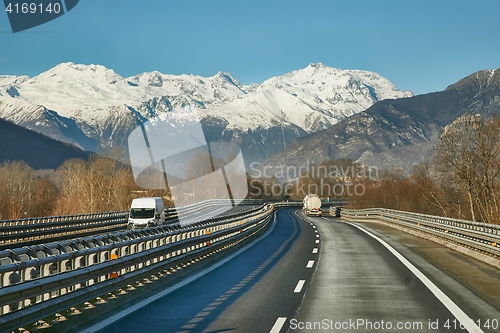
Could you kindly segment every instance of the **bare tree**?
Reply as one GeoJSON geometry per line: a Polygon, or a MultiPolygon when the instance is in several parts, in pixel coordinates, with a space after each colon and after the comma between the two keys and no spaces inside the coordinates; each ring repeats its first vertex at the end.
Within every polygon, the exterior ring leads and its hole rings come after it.
{"type": "Polygon", "coordinates": [[[448,126],[436,143],[436,161],[443,176],[447,177],[463,189],[467,194],[471,215],[473,221],[481,220],[490,223],[498,223],[499,211],[496,189],[498,185],[500,173],[500,153],[499,148],[500,118],[494,117],[487,120],[478,115],[469,115],[458,118],[452,125],[448,126]]]}
{"type": "Polygon", "coordinates": [[[11,219],[30,216],[33,215],[34,200],[37,184],[37,179],[34,170],[25,163],[23,162],[13,161],[15,162],[6,162],[0,166],[0,179],[3,203],[1,217],[11,219]]]}

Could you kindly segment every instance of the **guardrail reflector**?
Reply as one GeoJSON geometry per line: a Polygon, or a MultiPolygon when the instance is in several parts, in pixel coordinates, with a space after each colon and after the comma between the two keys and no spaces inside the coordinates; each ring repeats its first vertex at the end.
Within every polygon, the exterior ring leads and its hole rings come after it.
{"type": "Polygon", "coordinates": [[[206,243],[206,246],[210,246],[211,244],[210,240],[209,242],[208,240],[206,243]]]}
{"type": "Polygon", "coordinates": [[[110,279],[118,278],[118,272],[111,272],[110,275],[110,279]]]}
{"type": "Polygon", "coordinates": [[[448,233],[450,231],[446,230],[445,229],[445,233],[448,233]]]}
{"type": "Polygon", "coordinates": [[[210,233],[210,230],[206,230],[205,233],[207,235],[211,234],[210,233]]]}
{"type": "Polygon", "coordinates": [[[495,247],[497,246],[497,243],[496,242],[492,242],[492,246],[495,247]]]}
{"type": "Polygon", "coordinates": [[[118,254],[114,253],[112,253],[110,257],[112,259],[110,260],[114,260],[118,259],[118,254]]]}

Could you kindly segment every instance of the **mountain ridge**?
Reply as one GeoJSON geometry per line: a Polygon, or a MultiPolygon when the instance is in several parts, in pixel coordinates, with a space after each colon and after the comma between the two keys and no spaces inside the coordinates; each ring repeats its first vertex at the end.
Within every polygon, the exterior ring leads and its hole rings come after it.
{"type": "Polygon", "coordinates": [[[310,134],[296,140],[283,151],[263,161],[262,166],[291,165],[300,166],[306,161],[314,161],[318,163],[326,159],[348,158],[360,163],[381,168],[402,168],[409,171],[413,164],[421,162],[430,155],[433,148],[433,142],[440,134],[442,130],[459,116],[469,113],[478,113],[487,117],[500,112],[500,68],[494,71],[487,70],[474,73],[451,85],[443,91],[420,95],[402,99],[384,100],[376,103],[364,111],[347,118],[323,131],[310,134]]]}
{"type": "Polygon", "coordinates": [[[44,134],[75,145],[86,150],[94,151],[117,144],[125,147],[128,134],[137,126],[151,118],[169,111],[174,115],[187,108],[196,108],[209,138],[233,137],[242,147],[246,161],[261,160],[280,150],[297,137],[327,128],[345,118],[361,111],[385,98],[401,98],[413,96],[411,92],[398,90],[390,81],[373,72],[332,68],[319,63],[266,80],[260,84],[244,85],[227,72],[219,72],[211,77],[182,74],[178,75],[163,74],[157,71],[142,73],[126,78],[101,65],[83,65],[71,63],[63,63],[32,78],[24,77],[0,76],[0,117],[44,134]],[[35,113],[27,111],[37,109],[35,113]]]}
{"type": "Polygon", "coordinates": [[[85,152],[71,145],[53,139],[36,132],[14,124],[10,122],[0,119],[0,142],[2,142],[2,149],[0,149],[0,163],[11,161],[23,161],[34,169],[55,169],[69,159],[75,158],[86,159],[90,157],[91,153],[85,152]]]}

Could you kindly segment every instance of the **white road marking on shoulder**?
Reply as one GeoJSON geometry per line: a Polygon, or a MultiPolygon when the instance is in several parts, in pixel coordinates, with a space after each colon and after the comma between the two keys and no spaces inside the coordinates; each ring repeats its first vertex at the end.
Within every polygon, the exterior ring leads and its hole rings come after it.
{"type": "Polygon", "coordinates": [[[306,268],[312,268],[314,264],[314,260],[309,260],[306,266],[306,268]]]}
{"type": "Polygon", "coordinates": [[[355,224],[348,222],[343,222],[353,226],[364,232],[381,243],[385,247],[399,260],[418,278],[424,283],[424,284],[436,297],[460,322],[470,333],[484,333],[468,315],[457,305],[441,290],[424,274],[402,255],[386,242],[377,236],[361,227],[355,224]]]}
{"type": "Polygon", "coordinates": [[[318,253],[318,248],[313,248],[312,253],[318,253]]]}

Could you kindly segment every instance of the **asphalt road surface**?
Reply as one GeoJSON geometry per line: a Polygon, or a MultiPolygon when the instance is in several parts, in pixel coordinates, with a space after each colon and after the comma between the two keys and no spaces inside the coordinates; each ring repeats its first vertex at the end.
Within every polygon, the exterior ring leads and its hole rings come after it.
{"type": "Polygon", "coordinates": [[[499,332],[500,312],[469,289],[446,274],[406,246],[366,225],[349,223],[343,220],[304,216],[296,207],[277,211],[277,220],[272,229],[251,246],[226,259],[224,263],[197,278],[174,289],[164,296],[129,314],[119,314],[91,328],[90,331],[113,332],[361,332],[499,332]]]}
{"type": "Polygon", "coordinates": [[[251,332],[270,332],[279,317],[293,317],[299,307],[316,266],[319,254],[318,232],[315,228],[295,215],[297,208],[281,210],[277,212],[277,221],[268,235],[223,265],[188,284],[107,326],[101,328],[101,332],[251,332]]]}
{"type": "Polygon", "coordinates": [[[472,292],[425,260],[407,247],[400,244],[393,239],[366,226],[362,226],[337,219],[314,219],[322,237],[322,250],[317,272],[301,307],[299,315],[286,323],[291,332],[327,331],[336,332],[499,332],[498,321],[500,317],[498,310],[478,297],[472,292]],[[469,323],[464,327],[457,318],[469,323]]]}

